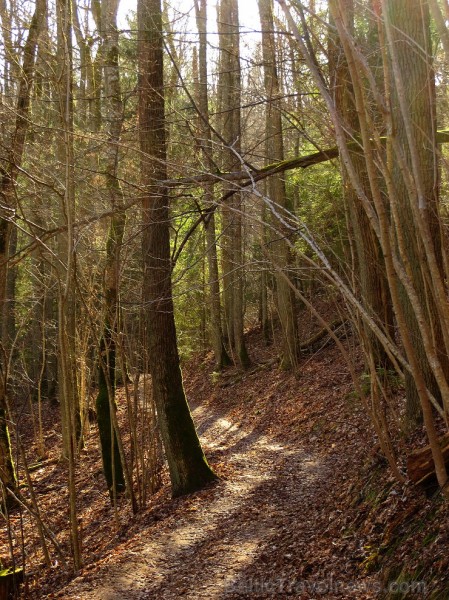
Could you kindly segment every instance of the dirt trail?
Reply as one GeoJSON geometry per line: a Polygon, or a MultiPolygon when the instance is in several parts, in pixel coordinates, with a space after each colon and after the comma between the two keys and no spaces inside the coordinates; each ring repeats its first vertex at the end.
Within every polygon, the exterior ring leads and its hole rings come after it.
{"type": "Polygon", "coordinates": [[[146,536],[131,541],[118,556],[112,555],[98,572],[77,577],[57,597],[86,600],[153,599],[157,600],[180,598],[212,600],[216,599],[280,597],[312,598],[375,598],[363,586],[351,590],[352,582],[333,581],[330,573],[341,568],[332,557],[332,540],[325,535],[329,524],[329,512],[325,502],[337,473],[331,458],[308,452],[297,445],[282,445],[259,430],[247,431],[219,415],[211,418],[210,411],[197,406],[193,413],[206,452],[222,459],[231,469],[232,475],[211,489],[192,496],[176,505],[168,518],[148,529],[146,536]],[[314,577],[308,580],[307,571],[314,572],[314,577]]]}

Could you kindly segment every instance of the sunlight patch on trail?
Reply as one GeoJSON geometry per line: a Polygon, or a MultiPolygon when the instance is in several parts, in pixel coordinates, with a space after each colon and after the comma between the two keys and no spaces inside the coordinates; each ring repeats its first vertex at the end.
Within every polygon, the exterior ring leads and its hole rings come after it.
{"type": "Polygon", "coordinates": [[[67,597],[94,600],[153,598],[175,599],[182,590],[182,598],[218,600],[264,550],[279,527],[277,519],[286,509],[301,505],[304,491],[303,480],[307,478],[308,486],[319,474],[319,462],[299,448],[285,447],[258,431],[249,431],[225,418],[217,418],[208,427],[205,408],[199,407],[192,412],[201,432],[201,421],[206,424],[205,430],[200,436],[206,450],[227,450],[226,462],[234,465],[235,471],[231,479],[221,482],[213,499],[208,503],[196,498],[174,522],[169,518],[165,526],[155,530],[149,529],[146,544],[139,538],[134,546],[121,553],[118,560],[110,559],[95,589],[81,578],[76,581],[76,593],[67,597]],[[280,494],[267,494],[264,486],[272,486],[271,481],[279,479],[280,494]]]}
{"type": "MultiPolygon", "coordinates": [[[[206,441],[208,447],[214,449],[227,449],[229,445],[245,438],[257,437],[254,432],[250,432],[224,418],[220,418],[215,421],[214,426],[219,426],[223,434],[226,434],[225,444],[221,438],[209,439],[207,431],[200,436],[206,441]]],[[[273,442],[266,435],[261,435],[252,443],[253,447],[261,447],[270,451],[284,451],[284,446],[273,442]]],[[[201,408],[198,408],[192,413],[196,421],[199,417],[198,413],[201,414],[201,408]]]]}

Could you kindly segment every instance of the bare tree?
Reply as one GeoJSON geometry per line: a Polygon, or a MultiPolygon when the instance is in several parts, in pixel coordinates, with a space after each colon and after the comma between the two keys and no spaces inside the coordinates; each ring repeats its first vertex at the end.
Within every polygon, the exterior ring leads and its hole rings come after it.
{"type": "MultiPolygon", "coordinates": [[[[199,53],[198,68],[199,74],[197,88],[197,102],[200,113],[199,117],[200,145],[207,170],[212,172],[216,167],[213,155],[212,137],[209,119],[208,83],[207,70],[207,5],[206,0],[195,0],[195,6],[197,27],[199,34],[199,53]]],[[[206,237],[210,299],[210,313],[212,346],[214,350],[216,366],[219,370],[231,362],[224,345],[223,338],[220,293],[220,284],[217,254],[215,216],[215,209],[205,217],[204,222],[206,237]]],[[[206,209],[214,206],[214,186],[212,182],[204,186],[204,201],[206,209]]]]}
{"type": "MultiPolygon", "coordinates": [[[[218,99],[221,116],[220,134],[227,145],[222,148],[222,170],[233,171],[240,165],[241,155],[241,87],[238,4],[237,0],[221,0],[219,7],[218,28],[220,35],[220,70],[218,84],[218,99]]],[[[224,307],[226,330],[230,345],[239,364],[243,367],[247,367],[250,361],[244,341],[244,330],[243,283],[244,277],[242,239],[242,196],[233,183],[224,182],[222,187],[225,197],[232,192],[232,196],[225,203],[222,208],[223,234],[222,262],[224,293],[224,307]]]]}
{"type": "Polygon", "coordinates": [[[115,416],[116,364],[116,345],[121,319],[119,297],[119,279],[121,259],[121,250],[126,220],[123,193],[118,177],[119,149],[123,119],[119,62],[119,39],[117,25],[118,2],[103,0],[101,8],[101,21],[97,24],[103,41],[102,46],[105,106],[106,113],[104,121],[108,140],[106,148],[105,169],[106,182],[112,213],[106,245],[106,262],[104,274],[104,317],[105,321],[100,343],[99,378],[99,390],[96,400],[97,417],[102,451],[104,473],[112,497],[125,490],[125,480],[118,438],[119,432],[115,416]]]}
{"type": "MultiPolygon", "coordinates": [[[[268,0],[258,0],[259,9],[262,32],[262,52],[263,58],[265,91],[267,100],[266,113],[266,124],[265,159],[267,165],[284,160],[284,149],[280,100],[280,88],[277,71],[272,2],[268,0]]],[[[267,190],[273,206],[273,212],[271,220],[275,231],[269,243],[271,258],[283,272],[287,274],[293,258],[287,239],[290,231],[282,224],[286,218],[286,211],[292,211],[287,198],[285,183],[283,174],[276,174],[268,179],[267,190]]],[[[297,366],[299,351],[297,324],[297,317],[293,292],[285,278],[277,270],[275,271],[277,304],[282,330],[283,347],[282,351],[281,368],[295,370],[297,366]]]]}
{"type": "MultiPolygon", "coordinates": [[[[19,81],[15,124],[11,140],[7,164],[1,168],[0,192],[2,214],[0,218],[0,314],[4,314],[3,308],[5,303],[8,271],[8,255],[12,229],[14,225],[14,217],[16,206],[15,188],[23,157],[25,141],[29,123],[30,101],[34,75],[37,46],[46,13],[46,0],[39,0],[36,5],[24,50],[22,67],[19,81]]],[[[12,457],[8,427],[8,422],[10,418],[7,396],[8,373],[6,356],[2,355],[1,359],[0,386],[0,479],[7,488],[14,488],[16,484],[16,476],[12,457]]]]}
{"type": "Polygon", "coordinates": [[[216,479],[204,456],[189,409],[184,391],[178,353],[172,294],[169,228],[169,202],[167,188],[160,181],[166,179],[166,151],[164,101],[162,24],[160,0],[139,0],[138,6],[139,66],[139,132],[142,157],[142,183],[145,189],[142,208],[143,218],[143,237],[142,242],[144,277],[143,286],[143,301],[145,305],[146,339],[154,399],[157,408],[158,420],[170,473],[173,496],[178,496],[200,489],[216,479]]]}

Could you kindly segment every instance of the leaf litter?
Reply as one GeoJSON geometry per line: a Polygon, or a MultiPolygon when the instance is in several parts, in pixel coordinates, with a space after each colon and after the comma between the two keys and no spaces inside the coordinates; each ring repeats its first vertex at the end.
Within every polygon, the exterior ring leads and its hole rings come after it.
{"type": "MultiPolygon", "coordinates": [[[[378,450],[377,440],[362,404],[354,397],[351,379],[336,347],[330,346],[303,360],[298,377],[280,371],[272,358],[273,348],[266,345],[259,330],[247,334],[253,365],[246,373],[232,368],[216,376],[211,355],[197,356],[184,365],[184,380],[194,419],[209,461],[220,478],[217,484],[192,495],[172,500],[167,471],[162,473],[162,485],[144,510],[133,516],[125,500],[121,500],[115,517],[104,482],[95,425],[88,438],[77,468],[78,508],[84,567],[76,574],[55,555],[52,568],[44,566],[34,522],[26,513],[11,515],[14,548],[17,562],[21,561],[21,548],[26,554],[27,598],[108,599],[236,599],[240,598],[365,599],[388,597],[430,597],[434,591],[449,599],[448,536],[446,505],[410,485],[397,485],[378,450]],[[392,596],[401,581],[406,595],[392,596]]],[[[32,474],[41,512],[67,557],[70,553],[67,512],[68,501],[65,467],[59,456],[61,441],[57,406],[45,405],[46,460],[32,474]]],[[[29,416],[24,408],[18,421],[20,437],[26,441],[30,460],[36,455],[29,416]]],[[[3,523],[0,554],[6,564],[9,551],[3,523]]]]}

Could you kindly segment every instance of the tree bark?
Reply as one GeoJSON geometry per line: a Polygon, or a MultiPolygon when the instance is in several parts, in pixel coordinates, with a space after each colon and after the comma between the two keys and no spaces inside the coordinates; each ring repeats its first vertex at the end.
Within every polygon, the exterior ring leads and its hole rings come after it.
{"type": "Polygon", "coordinates": [[[157,185],[158,180],[166,179],[166,148],[164,102],[162,21],[160,0],[138,0],[139,108],[139,132],[142,157],[142,183],[146,190],[142,205],[143,221],[143,237],[142,242],[144,277],[143,288],[143,299],[146,309],[146,338],[148,356],[158,420],[170,473],[173,497],[197,491],[217,478],[208,464],[199,441],[184,391],[178,353],[172,294],[169,228],[169,200],[166,186],[157,185]]]}
{"type": "MultiPolygon", "coordinates": [[[[429,445],[412,452],[407,456],[407,473],[411,481],[412,481],[416,484],[420,484],[435,476],[435,464],[433,458],[431,447],[429,445]]],[[[438,440],[447,469],[449,466],[449,434],[447,434],[438,440]]]]}
{"type": "MultiPolygon", "coordinates": [[[[368,311],[382,328],[387,336],[392,337],[394,318],[392,304],[385,272],[385,266],[381,247],[365,210],[351,182],[344,164],[342,164],[343,190],[349,211],[349,218],[354,238],[357,271],[356,280],[357,292],[368,311]]],[[[360,127],[358,115],[354,101],[354,93],[351,77],[340,36],[334,34],[330,39],[329,52],[332,87],[336,109],[342,117],[349,144],[353,139],[360,139],[360,127]]],[[[349,35],[354,36],[354,0],[333,0],[330,4],[330,12],[341,33],[343,27],[349,35]]],[[[373,332],[365,325],[363,329],[367,356],[372,355],[376,368],[385,371],[392,368],[387,353],[373,332]]],[[[361,148],[354,145],[350,150],[350,157],[367,197],[372,202],[370,183],[365,160],[361,148]]]]}
{"type": "MultiPolygon", "coordinates": [[[[42,28],[46,11],[46,0],[38,0],[31,23],[26,43],[24,48],[22,69],[19,84],[16,111],[16,120],[9,155],[10,162],[6,169],[2,169],[2,176],[0,182],[0,195],[2,210],[0,217],[0,314],[4,317],[8,275],[8,253],[16,204],[15,193],[15,188],[19,171],[22,161],[24,146],[29,123],[30,100],[35,70],[36,53],[39,35],[42,28]]],[[[16,475],[12,456],[8,426],[10,418],[7,397],[7,383],[8,379],[7,366],[2,358],[0,368],[0,479],[6,488],[14,488],[16,484],[16,475]]]]}
{"type": "MultiPolygon", "coordinates": [[[[221,113],[221,134],[227,145],[223,148],[222,161],[224,170],[231,171],[239,165],[241,153],[241,84],[238,4],[237,0],[220,0],[218,28],[220,35],[219,109],[221,113]]],[[[249,367],[250,361],[244,341],[243,283],[244,279],[242,235],[242,194],[231,184],[223,183],[223,191],[225,195],[231,191],[235,192],[223,207],[223,245],[222,256],[226,331],[237,362],[244,368],[249,367]]]]}
{"type": "MultiPolygon", "coordinates": [[[[265,156],[266,164],[284,160],[284,149],[281,110],[279,103],[280,89],[277,70],[274,31],[274,26],[271,0],[258,0],[259,10],[262,32],[262,51],[264,67],[264,82],[267,99],[266,114],[266,127],[265,156]]],[[[270,250],[273,260],[282,271],[286,274],[293,261],[288,243],[288,231],[283,222],[288,219],[292,209],[288,202],[284,177],[280,174],[276,174],[269,178],[267,186],[272,215],[271,220],[275,230],[274,235],[270,241],[270,250]]],[[[285,370],[296,370],[298,365],[299,349],[296,307],[292,290],[285,279],[276,269],[275,273],[276,281],[277,305],[282,331],[282,354],[280,366],[285,370]]]]}
{"type": "MultiPolygon", "coordinates": [[[[385,5],[385,18],[390,38],[390,54],[394,79],[392,105],[393,136],[392,141],[395,158],[393,166],[393,178],[398,211],[396,226],[396,244],[398,254],[417,296],[425,321],[423,326],[432,332],[433,342],[447,379],[449,372],[448,357],[444,350],[445,344],[435,293],[436,287],[432,285],[432,253],[441,279],[442,269],[441,237],[438,215],[439,191],[439,177],[437,159],[435,88],[430,35],[430,21],[428,3],[423,0],[386,0],[385,5]],[[431,238],[429,251],[424,235],[431,238]]],[[[416,311],[406,290],[401,286],[400,290],[406,319],[421,371],[427,387],[435,397],[441,398],[441,393],[428,359],[416,311]]],[[[417,389],[412,376],[406,373],[407,419],[410,428],[421,420],[421,409],[417,389]]]]}
{"type": "Polygon", "coordinates": [[[59,107],[60,126],[57,150],[59,161],[63,170],[61,180],[64,186],[60,212],[60,220],[66,227],[65,233],[58,238],[58,285],[59,289],[58,304],[58,393],[60,401],[64,454],[67,459],[69,498],[69,514],[71,530],[72,551],[75,571],[81,567],[81,551],[77,516],[75,470],[76,456],[82,435],[80,409],[76,372],[76,336],[75,261],[76,257],[74,233],[75,205],[74,153],[73,138],[73,62],[71,1],[67,0],[58,0],[56,4],[57,20],[57,53],[59,70],[56,91],[59,107]]]}
{"type": "Polygon", "coordinates": [[[102,49],[104,76],[105,114],[104,122],[108,140],[106,148],[105,167],[106,184],[112,213],[106,246],[106,263],[104,273],[104,311],[105,319],[100,346],[99,375],[99,391],[96,399],[97,419],[99,431],[104,472],[111,499],[125,490],[125,479],[115,419],[110,417],[115,415],[116,365],[116,343],[120,320],[119,281],[121,249],[126,221],[126,215],[123,209],[123,194],[118,178],[119,148],[123,119],[123,105],[121,97],[121,89],[119,63],[119,46],[118,31],[116,22],[118,5],[115,1],[102,0],[100,20],[97,24],[102,38],[102,49]]]}
{"type": "MultiPolygon", "coordinates": [[[[208,272],[208,282],[210,294],[210,312],[212,347],[214,351],[216,368],[220,370],[232,362],[227,353],[224,345],[221,315],[220,285],[216,239],[215,216],[212,212],[204,222],[206,237],[208,272]]],[[[197,26],[199,33],[199,49],[197,103],[201,114],[199,119],[200,139],[200,146],[208,170],[213,171],[215,167],[213,156],[212,139],[209,121],[209,114],[207,80],[207,5],[206,0],[196,0],[195,5],[197,26]]],[[[214,202],[214,184],[210,182],[204,186],[204,199],[206,206],[212,206],[214,202]]]]}

